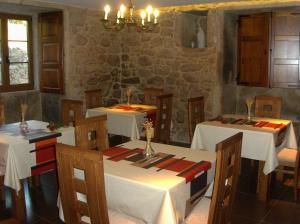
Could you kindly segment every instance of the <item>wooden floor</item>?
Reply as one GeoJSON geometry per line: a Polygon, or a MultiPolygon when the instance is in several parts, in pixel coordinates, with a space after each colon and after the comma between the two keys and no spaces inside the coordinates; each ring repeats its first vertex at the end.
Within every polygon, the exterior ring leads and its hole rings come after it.
{"type": "MultiPolygon", "coordinates": [[[[282,224],[300,224],[300,199],[296,202],[293,201],[293,192],[291,187],[284,187],[279,183],[273,181],[271,189],[271,199],[268,204],[262,203],[257,200],[255,194],[256,188],[257,164],[251,166],[250,160],[243,160],[239,188],[234,206],[234,211],[233,224],[282,224]]],[[[56,177],[54,172],[45,174],[41,176],[41,186],[30,189],[29,190],[28,183],[25,184],[25,189],[27,212],[27,223],[39,224],[56,223],[62,223],[58,217],[58,210],[56,205],[57,199],[57,194],[56,177]]],[[[3,202],[0,205],[0,219],[2,219],[10,216],[11,212],[10,210],[11,204],[9,200],[9,191],[6,191],[6,207],[3,202]]]]}

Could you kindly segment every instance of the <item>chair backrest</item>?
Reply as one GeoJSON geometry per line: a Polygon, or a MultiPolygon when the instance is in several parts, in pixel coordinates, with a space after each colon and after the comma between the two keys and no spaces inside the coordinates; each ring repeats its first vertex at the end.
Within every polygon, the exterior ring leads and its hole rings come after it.
{"type": "Polygon", "coordinates": [[[280,97],[268,96],[256,96],[255,101],[255,116],[258,117],[265,117],[276,118],[280,118],[281,114],[282,100],[280,97]]]}
{"type": "Polygon", "coordinates": [[[155,134],[154,141],[163,143],[168,144],[170,140],[170,130],[171,126],[172,110],[172,102],[173,94],[168,94],[164,95],[161,95],[157,97],[158,101],[158,110],[155,123],[155,134]]]}
{"type": "Polygon", "coordinates": [[[65,222],[68,224],[80,224],[85,223],[108,224],[109,222],[106,200],[104,179],[103,160],[102,152],[98,152],[90,150],[84,150],[77,147],[61,144],[57,144],[56,151],[59,186],[65,222]],[[86,220],[90,218],[89,222],[86,220]]]}
{"type": "Polygon", "coordinates": [[[89,90],[85,91],[86,108],[86,109],[95,108],[102,106],[102,91],[101,89],[97,89],[95,90],[89,90]]]}
{"type": "Polygon", "coordinates": [[[2,103],[0,103],[0,125],[5,124],[5,119],[4,104],[2,103]]]}
{"type": "Polygon", "coordinates": [[[188,99],[188,121],[189,133],[190,141],[192,141],[194,131],[197,124],[203,122],[204,120],[204,97],[202,96],[199,97],[191,98],[188,99]]]}
{"type": "Polygon", "coordinates": [[[232,212],[232,207],[236,191],[238,180],[240,161],[241,163],[241,148],[243,133],[239,133],[217,144],[216,148],[217,152],[216,174],[215,175],[214,188],[211,202],[210,206],[208,222],[210,224],[217,224],[222,223],[226,224],[230,223],[232,212]]]}
{"type": "Polygon", "coordinates": [[[75,120],[80,118],[83,117],[83,102],[79,100],[63,99],[62,102],[62,121],[65,126],[69,126],[70,125],[74,126],[75,124],[75,120]]]}
{"type": "Polygon", "coordinates": [[[99,151],[107,149],[109,146],[108,140],[107,123],[107,115],[101,115],[103,116],[98,116],[86,118],[81,118],[76,120],[75,123],[75,134],[76,146],[78,146],[84,149],[94,150],[98,150],[99,151]]]}
{"type": "Polygon", "coordinates": [[[144,91],[144,104],[149,105],[157,105],[157,97],[163,94],[163,89],[157,88],[145,88],[144,91]]]}

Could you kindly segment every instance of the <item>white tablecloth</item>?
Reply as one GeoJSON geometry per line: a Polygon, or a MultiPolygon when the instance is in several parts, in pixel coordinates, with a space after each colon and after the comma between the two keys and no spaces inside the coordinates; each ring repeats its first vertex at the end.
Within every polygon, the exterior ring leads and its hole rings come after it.
{"type": "MultiPolygon", "coordinates": [[[[200,149],[204,148],[210,151],[215,151],[216,144],[221,141],[239,132],[243,132],[242,152],[241,155],[243,158],[247,158],[256,160],[265,161],[265,165],[263,170],[266,175],[273,171],[278,165],[277,155],[277,151],[283,147],[285,147],[297,149],[297,144],[292,122],[288,120],[273,119],[261,118],[255,118],[252,120],[261,120],[279,124],[281,123],[287,125],[287,131],[282,145],[276,148],[275,144],[279,129],[269,128],[262,128],[245,125],[223,124],[217,121],[209,121],[201,123],[196,126],[191,146],[192,149],[200,149]]],[[[230,117],[241,118],[241,116],[227,115],[230,117]]]]}
{"type": "MultiPolygon", "coordinates": [[[[153,167],[149,169],[133,166],[131,162],[123,160],[116,162],[107,159],[108,157],[104,156],[105,187],[107,203],[109,208],[117,211],[140,219],[150,224],[175,224],[180,223],[184,220],[185,214],[186,202],[190,197],[191,183],[186,183],[185,178],[177,176],[173,171],[164,170],[157,173],[157,168],[153,167]]],[[[211,162],[212,168],[207,171],[207,182],[211,183],[213,179],[215,167],[215,153],[206,151],[198,151],[180,147],[153,143],[153,147],[156,151],[176,155],[176,158],[186,157],[186,160],[198,162],[203,160],[211,162]]],[[[122,147],[130,149],[140,148],[144,148],[146,143],[142,141],[136,140],[121,145],[122,147]]],[[[60,216],[62,219],[62,209],[59,202],[60,212],[60,216]]]]}
{"type": "MultiPolygon", "coordinates": [[[[36,165],[36,158],[35,153],[30,153],[30,151],[35,149],[35,143],[30,144],[23,136],[14,134],[14,133],[0,129],[0,166],[5,168],[5,176],[4,185],[12,188],[18,191],[21,189],[20,180],[31,176],[31,167],[36,165]]],[[[61,136],[57,138],[57,142],[71,145],[75,145],[74,130],[73,126],[68,128],[60,128],[57,132],[61,132],[61,136]]],[[[46,129],[48,123],[39,121],[28,121],[29,129],[46,129]]],[[[15,123],[17,129],[20,123],[15,123]]]]}
{"type": "MultiPolygon", "coordinates": [[[[111,134],[119,135],[128,137],[132,140],[139,139],[141,135],[143,127],[143,124],[146,119],[147,113],[140,111],[133,111],[113,108],[103,107],[88,109],[86,113],[86,117],[90,117],[102,115],[107,115],[107,119],[108,133],[111,134]]],[[[146,105],[134,104],[129,105],[133,107],[138,107],[142,108],[146,110],[152,110],[158,108],[155,106],[146,105]]]]}

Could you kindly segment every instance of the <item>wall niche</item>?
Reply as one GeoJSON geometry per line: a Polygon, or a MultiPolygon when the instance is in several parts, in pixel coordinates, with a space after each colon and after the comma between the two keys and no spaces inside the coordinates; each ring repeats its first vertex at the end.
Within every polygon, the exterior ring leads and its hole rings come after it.
{"type": "Polygon", "coordinates": [[[208,11],[186,11],[188,12],[183,12],[180,18],[181,28],[181,43],[183,47],[188,48],[206,48],[207,46],[207,17],[208,11]]]}

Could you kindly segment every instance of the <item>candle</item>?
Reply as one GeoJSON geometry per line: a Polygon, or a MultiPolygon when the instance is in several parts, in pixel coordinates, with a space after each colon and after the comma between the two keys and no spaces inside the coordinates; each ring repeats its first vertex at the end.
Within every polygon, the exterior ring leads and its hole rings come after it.
{"type": "Polygon", "coordinates": [[[119,19],[121,15],[120,11],[118,11],[117,14],[117,24],[119,24],[119,19]]]}
{"type": "Polygon", "coordinates": [[[107,20],[108,19],[108,15],[111,9],[109,5],[105,5],[104,9],[105,13],[104,20],[107,20]]]}
{"type": "Polygon", "coordinates": [[[151,20],[151,15],[153,11],[153,9],[151,5],[150,4],[147,8],[148,22],[152,21],[151,20]]]}
{"type": "Polygon", "coordinates": [[[154,20],[154,24],[157,24],[157,19],[159,15],[159,12],[156,8],[154,11],[154,15],[155,19],[154,20]]]}
{"type": "Polygon", "coordinates": [[[145,11],[142,11],[141,13],[142,23],[143,27],[144,26],[144,22],[146,15],[145,11]]]}
{"type": "Polygon", "coordinates": [[[124,14],[126,10],[126,6],[125,8],[124,4],[121,4],[120,8],[119,12],[120,10],[120,16],[123,20],[124,17],[124,14]]]}

